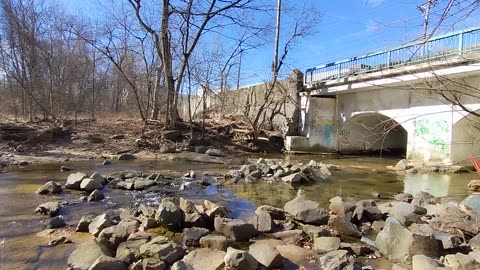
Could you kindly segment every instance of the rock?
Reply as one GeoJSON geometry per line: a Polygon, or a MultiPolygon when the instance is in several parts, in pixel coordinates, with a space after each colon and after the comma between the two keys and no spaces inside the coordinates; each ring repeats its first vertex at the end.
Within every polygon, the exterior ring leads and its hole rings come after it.
{"type": "Polygon", "coordinates": [[[224,155],[223,151],[219,149],[215,149],[212,148],[208,149],[205,153],[206,155],[216,157],[223,157],[224,155]]]}
{"type": "Polygon", "coordinates": [[[61,236],[61,237],[51,240],[48,244],[48,246],[56,246],[58,245],[72,243],[72,241],[64,236],[61,236]]]}
{"type": "Polygon", "coordinates": [[[273,220],[269,213],[264,211],[256,211],[256,216],[249,222],[254,226],[257,231],[262,232],[269,232],[273,230],[274,224],[273,220]]]}
{"type": "Polygon", "coordinates": [[[133,185],[133,189],[138,190],[144,190],[149,187],[156,185],[156,181],[147,179],[139,178],[135,180],[133,185]]]}
{"type": "Polygon", "coordinates": [[[186,227],[205,227],[205,221],[203,215],[198,211],[193,202],[180,198],[180,202],[179,205],[184,214],[184,219],[183,219],[185,228],[186,227]]]}
{"type": "Polygon", "coordinates": [[[155,258],[145,258],[141,261],[142,263],[141,269],[146,270],[164,270],[167,268],[166,264],[162,260],[155,258]]]}
{"type": "Polygon", "coordinates": [[[183,245],[185,246],[192,247],[196,247],[200,246],[199,240],[204,236],[208,235],[210,232],[209,230],[205,228],[194,227],[192,228],[187,228],[183,229],[183,245]]]}
{"type": "Polygon", "coordinates": [[[95,172],[90,176],[90,180],[91,179],[100,184],[103,186],[104,185],[108,182],[106,180],[99,172],[95,172]]]}
{"type": "Polygon", "coordinates": [[[268,269],[276,268],[281,267],[283,258],[277,249],[271,245],[267,243],[258,243],[258,242],[251,245],[249,249],[248,253],[252,255],[257,261],[268,269]]]}
{"type": "Polygon", "coordinates": [[[420,215],[424,215],[428,212],[425,208],[415,205],[403,202],[397,202],[394,206],[389,212],[390,216],[394,217],[399,221],[406,226],[408,226],[414,223],[418,223],[422,220],[420,220],[420,215]]]}
{"type": "Polygon", "coordinates": [[[220,233],[221,233],[227,237],[236,241],[246,241],[253,237],[257,235],[258,233],[253,225],[246,222],[240,219],[231,219],[216,217],[214,223],[215,230],[220,233]]]}
{"type": "Polygon", "coordinates": [[[180,131],[176,130],[164,130],[166,131],[161,131],[161,133],[160,134],[162,139],[172,141],[177,141],[182,135],[182,133],[180,131]]]}
{"type": "Polygon", "coordinates": [[[165,154],[172,153],[176,153],[176,148],[175,146],[163,145],[162,145],[159,150],[160,153],[165,154]]]}
{"type": "Polygon", "coordinates": [[[104,160],[102,163],[102,165],[107,166],[107,165],[111,165],[112,164],[110,160],[104,160]]]}
{"type": "Polygon", "coordinates": [[[271,217],[275,220],[284,220],[285,218],[285,213],[282,209],[267,205],[262,205],[257,208],[255,212],[257,214],[264,212],[265,212],[269,213],[271,217]]]}
{"type": "Polygon", "coordinates": [[[112,257],[102,255],[102,256],[98,257],[88,270],[126,270],[128,269],[126,264],[122,261],[112,257]]]}
{"type": "Polygon", "coordinates": [[[158,224],[160,224],[169,228],[177,228],[181,227],[181,226],[183,219],[181,210],[175,204],[171,202],[166,201],[161,203],[160,203],[158,208],[156,212],[155,219],[156,220],[158,224]]]}
{"type": "Polygon", "coordinates": [[[354,268],[354,257],[347,252],[349,251],[343,250],[338,250],[336,251],[332,251],[326,254],[319,259],[319,263],[320,269],[337,270],[353,270],[354,268]]]}
{"type": "Polygon", "coordinates": [[[413,195],[409,193],[402,193],[395,195],[394,199],[397,201],[409,203],[413,200],[413,195]]]}
{"type": "Polygon", "coordinates": [[[209,148],[208,146],[197,146],[196,145],[195,150],[196,153],[205,154],[206,152],[209,148]]]}
{"type": "Polygon", "coordinates": [[[443,249],[453,249],[458,247],[462,244],[462,240],[458,237],[449,233],[441,232],[426,224],[422,224],[410,230],[413,232],[419,234],[426,234],[433,235],[437,241],[440,241],[442,245],[443,249]]]}
{"type": "Polygon", "coordinates": [[[414,255],[412,258],[412,266],[413,270],[436,270],[440,265],[438,262],[431,258],[424,255],[414,255]]]}
{"type": "Polygon", "coordinates": [[[140,250],[140,246],[148,242],[149,241],[145,239],[141,239],[139,240],[135,240],[123,242],[119,244],[117,249],[116,250],[116,258],[123,261],[128,264],[132,264],[133,263],[141,258],[140,250]]]}
{"type": "Polygon", "coordinates": [[[372,229],[376,232],[378,233],[379,232],[384,228],[385,224],[385,222],[383,221],[374,221],[372,224],[372,229]]]}
{"type": "Polygon", "coordinates": [[[137,158],[132,154],[128,153],[124,153],[118,156],[118,160],[133,160],[137,158]]]}
{"type": "Polygon", "coordinates": [[[376,204],[374,200],[361,200],[356,203],[356,205],[355,209],[353,213],[353,217],[357,220],[361,222],[366,222],[364,221],[372,222],[378,220],[383,220],[384,218],[383,214],[377,206],[376,208],[376,204]]]}
{"type": "Polygon", "coordinates": [[[56,228],[62,228],[66,226],[66,224],[63,218],[59,216],[57,216],[48,220],[47,224],[47,228],[55,229],[56,228]]]}
{"type": "Polygon", "coordinates": [[[473,249],[480,250],[480,234],[477,234],[477,235],[470,239],[469,243],[468,241],[469,246],[473,249]]]}
{"type": "Polygon", "coordinates": [[[35,212],[42,215],[48,215],[51,217],[58,215],[62,207],[61,206],[59,202],[53,201],[51,202],[49,202],[41,204],[35,209],[35,212]]]}
{"type": "Polygon", "coordinates": [[[402,171],[404,171],[412,167],[408,165],[408,161],[405,159],[403,159],[399,161],[398,162],[395,166],[395,170],[402,171]]]}
{"type": "Polygon", "coordinates": [[[100,201],[104,199],[105,199],[105,197],[103,193],[99,190],[95,190],[91,192],[87,199],[87,201],[92,202],[100,201]]]}
{"type": "Polygon", "coordinates": [[[62,188],[60,184],[54,181],[50,181],[46,183],[41,187],[35,191],[36,194],[43,195],[53,195],[58,194],[62,192],[62,188]]]}
{"type": "Polygon", "coordinates": [[[437,200],[434,196],[427,192],[421,191],[415,195],[411,203],[411,204],[419,206],[423,206],[429,204],[436,204],[437,200]]]}
{"type": "MultiPolygon", "coordinates": [[[[171,270],[195,270],[192,266],[188,264],[181,260],[176,262],[175,262],[170,269],[171,270]]],[[[141,270],[140,268],[139,270],[141,270]]]]}
{"type": "Polygon", "coordinates": [[[394,264],[391,269],[392,270],[410,270],[408,269],[403,267],[398,264],[394,264]]]}
{"type": "Polygon", "coordinates": [[[446,255],[443,262],[445,266],[451,269],[477,269],[480,267],[480,263],[479,263],[472,257],[468,255],[460,253],[455,253],[457,254],[452,254],[446,255]]]}
{"type": "Polygon", "coordinates": [[[249,253],[242,250],[240,250],[229,247],[225,256],[224,257],[224,261],[225,265],[228,269],[247,270],[256,270],[258,267],[258,263],[256,259],[249,253]]]}
{"type": "Polygon", "coordinates": [[[208,249],[209,248],[201,248],[192,251],[183,258],[182,261],[189,265],[194,269],[211,270],[223,270],[225,265],[224,258],[226,254],[224,251],[208,249]]]}
{"type": "Polygon", "coordinates": [[[88,270],[91,265],[101,256],[111,256],[113,255],[111,251],[103,245],[99,244],[94,240],[88,240],[78,246],[71,254],[68,259],[68,266],[73,269],[84,270],[88,270]]]}
{"type": "Polygon", "coordinates": [[[75,231],[78,232],[89,232],[89,225],[96,216],[93,214],[90,214],[82,216],[79,222],[75,231]]]}
{"type": "Polygon", "coordinates": [[[284,210],[289,214],[295,218],[295,219],[308,224],[318,225],[322,225],[327,224],[328,220],[328,214],[325,210],[320,207],[319,203],[310,200],[304,199],[303,195],[299,195],[294,199],[288,202],[284,206],[284,210]]]}
{"type": "Polygon", "coordinates": [[[298,265],[302,264],[309,260],[309,258],[315,257],[316,254],[311,250],[304,248],[298,246],[294,244],[287,244],[285,245],[278,245],[276,248],[285,259],[290,261],[298,265]]]}
{"type": "Polygon", "coordinates": [[[125,138],[125,134],[117,134],[113,135],[109,138],[115,140],[120,140],[125,138]]]}
{"type": "Polygon", "coordinates": [[[97,237],[103,229],[108,227],[112,225],[111,219],[109,215],[107,214],[103,214],[94,218],[88,226],[89,230],[89,234],[90,232],[93,236],[97,237]]]}
{"type": "Polygon", "coordinates": [[[90,178],[87,178],[83,179],[80,185],[80,189],[89,192],[91,192],[95,190],[99,190],[103,189],[103,185],[97,182],[90,178]]]}
{"type": "Polygon", "coordinates": [[[318,237],[329,236],[331,235],[328,229],[324,228],[324,227],[309,225],[303,225],[302,227],[302,231],[309,236],[310,239],[313,240],[318,237]]]}
{"type": "Polygon", "coordinates": [[[79,172],[75,172],[77,173],[73,173],[68,176],[67,181],[65,187],[69,189],[80,190],[80,186],[84,178],[87,178],[86,174],[79,172]]]}
{"type": "Polygon", "coordinates": [[[335,237],[316,237],[315,239],[314,237],[314,242],[313,249],[318,253],[328,253],[328,252],[337,250],[340,248],[340,244],[341,242],[339,238],[335,237]]]}
{"type": "Polygon", "coordinates": [[[72,168],[65,166],[61,166],[60,171],[65,172],[74,170],[72,168]]]}
{"type": "Polygon", "coordinates": [[[128,238],[127,237],[127,241],[142,240],[146,240],[150,241],[153,237],[154,236],[150,233],[142,231],[140,231],[130,234],[128,238]]]}
{"type": "Polygon", "coordinates": [[[207,235],[201,238],[200,237],[199,243],[201,247],[215,249],[225,251],[227,248],[227,239],[225,236],[221,235],[207,235]]]}
{"type": "Polygon", "coordinates": [[[281,180],[284,182],[294,184],[301,183],[303,178],[303,176],[299,173],[295,173],[290,175],[282,177],[281,180]]]}
{"type": "Polygon", "coordinates": [[[203,206],[206,210],[205,213],[209,218],[212,223],[213,223],[216,217],[229,218],[232,216],[230,211],[227,207],[216,204],[207,200],[204,200],[203,205],[203,206]]]}
{"type": "Polygon", "coordinates": [[[476,263],[480,263],[480,250],[476,250],[469,252],[469,254],[468,255],[473,258],[478,262],[476,263]]]}
{"type": "Polygon", "coordinates": [[[329,228],[343,235],[354,237],[361,238],[362,236],[361,232],[356,228],[354,224],[349,221],[346,217],[331,215],[328,221],[328,224],[329,228]]]}
{"type": "Polygon", "coordinates": [[[467,209],[472,211],[478,215],[480,215],[480,194],[473,194],[471,195],[470,195],[461,202],[460,204],[467,209]]]}
{"type": "Polygon", "coordinates": [[[116,250],[119,244],[126,241],[128,237],[127,229],[123,226],[119,225],[115,225],[113,226],[107,227],[102,230],[101,231],[98,236],[98,241],[112,250],[116,250]]]}
{"type": "Polygon", "coordinates": [[[184,256],[185,252],[181,247],[173,242],[167,238],[163,236],[157,236],[147,243],[140,246],[140,252],[143,257],[150,257],[158,259],[164,261],[170,265],[179,260],[184,256]]]}
{"type": "Polygon", "coordinates": [[[468,183],[467,188],[470,190],[474,192],[480,192],[480,180],[472,180],[468,183]]]}
{"type": "Polygon", "coordinates": [[[304,231],[296,229],[298,230],[290,230],[280,231],[272,234],[272,236],[276,239],[281,239],[285,241],[285,240],[298,238],[298,237],[302,235],[303,232],[304,231]]]}

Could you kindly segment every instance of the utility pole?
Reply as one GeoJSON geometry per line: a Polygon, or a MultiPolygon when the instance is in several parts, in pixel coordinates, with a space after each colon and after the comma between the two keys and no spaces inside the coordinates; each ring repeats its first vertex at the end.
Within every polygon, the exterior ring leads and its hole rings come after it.
{"type": "Polygon", "coordinates": [[[274,59],[272,67],[273,75],[276,78],[278,75],[278,60],[279,40],[280,31],[281,13],[281,0],[278,0],[277,4],[277,8],[276,31],[275,42],[274,59]]]}
{"type": "Polygon", "coordinates": [[[429,18],[431,7],[435,6],[437,2],[437,0],[428,0],[427,2],[417,7],[424,15],[423,35],[423,40],[426,41],[428,28],[429,18]]]}

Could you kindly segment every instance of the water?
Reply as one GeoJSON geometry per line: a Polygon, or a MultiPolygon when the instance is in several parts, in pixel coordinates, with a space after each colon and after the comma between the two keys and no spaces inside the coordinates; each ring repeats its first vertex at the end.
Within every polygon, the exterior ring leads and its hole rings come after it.
{"type": "MultiPolygon", "coordinates": [[[[72,233],[82,215],[88,213],[99,213],[122,208],[129,209],[138,196],[137,193],[117,190],[106,190],[107,200],[101,203],[83,203],[66,206],[62,213],[69,227],[55,232],[44,231],[41,222],[47,218],[34,214],[36,205],[53,199],[35,195],[34,191],[47,181],[55,180],[63,184],[70,172],[60,172],[58,163],[47,165],[32,165],[24,167],[12,167],[5,173],[0,173],[0,269],[65,269],[68,256],[75,249],[75,244],[47,248],[46,243],[60,235],[66,235],[77,243],[89,238],[90,234],[72,233]]],[[[415,194],[419,191],[427,191],[436,196],[450,196],[460,201],[468,195],[467,182],[479,177],[473,173],[451,175],[432,173],[409,175],[399,174],[386,170],[385,166],[394,164],[399,160],[393,159],[365,158],[358,157],[340,158],[312,156],[295,156],[287,158],[293,161],[298,160],[308,161],[312,159],[338,165],[342,169],[334,172],[329,182],[303,187],[307,198],[320,202],[324,206],[328,206],[328,199],[338,195],[348,201],[372,198],[371,192],[378,192],[382,199],[389,199],[399,192],[407,192],[415,194]]],[[[188,189],[181,195],[193,200],[209,199],[225,204],[233,209],[235,217],[247,218],[261,203],[281,207],[295,196],[297,190],[289,185],[281,183],[270,184],[264,183],[222,186],[212,185],[204,189],[188,189]]],[[[224,173],[230,169],[227,165],[193,163],[185,161],[139,161],[115,162],[110,166],[101,166],[99,160],[67,164],[79,171],[90,173],[97,171],[105,174],[126,170],[135,170],[145,172],[158,172],[162,174],[177,177],[192,169],[201,175],[206,172],[224,173]]],[[[71,192],[60,197],[61,200],[72,201],[83,195],[79,192],[71,192]]],[[[264,156],[264,158],[284,158],[277,156],[264,156]]],[[[150,195],[152,200],[159,201],[154,195],[150,195]]],[[[258,158],[258,156],[243,155],[247,157],[258,158]]],[[[210,180],[211,176],[200,176],[210,180]]]]}

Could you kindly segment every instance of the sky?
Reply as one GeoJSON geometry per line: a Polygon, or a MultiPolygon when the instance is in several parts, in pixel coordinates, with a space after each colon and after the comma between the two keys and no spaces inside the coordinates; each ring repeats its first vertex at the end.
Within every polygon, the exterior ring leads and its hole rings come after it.
{"type": "MultiPolygon", "coordinates": [[[[422,36],[424,15],[417,7],[428,0],[339,0],[335,1],[327,0],[283,0],[284,5],[313,6],[321,13],[321,20],[312,27],[316,32],[307,38],[299,41],[289,53],[284,67],[283,75],[296,68],[304,72],[307,68],[382,50],[395,47],[415,40],[422,36]]],[[[242,59],[242,85],[258,83],[269,78],[273,56],[273,49],[274,39],[270,44],[260,49],[252,51],[242,59]]],[[[466,15],[466,10],[452,10],[453,14],[437,29],[435,34],[442,34],[470,27],[480,26],[480,10],[475,11],[464,18],[460,15],[466,15]]],[[[90,16],[101,13],[97,0],[57,0],[69,11],[75,14],[86,14],[90,16]]],[[[439,0],[436,6],[432,7],[430,15],[430,31],[435,26],[444,10],[447,0],[439,0]]],[[[288,31],[291,26],[288,22],[291,17],[288,10],[282,13],[284,20],[282,26],[282,31],[288,31]]],[[[477,0],[457,0],[463,7],[477,0]]],[[[268,0],[273,5],[277,0],[268,0]]]]}

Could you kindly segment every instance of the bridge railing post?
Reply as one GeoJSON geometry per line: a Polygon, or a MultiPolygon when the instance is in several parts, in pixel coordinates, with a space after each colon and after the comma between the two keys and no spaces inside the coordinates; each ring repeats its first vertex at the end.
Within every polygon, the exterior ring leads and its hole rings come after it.
{"type": "Polygon", "coordinates": [[[463,43],[464,38],[464,34],[466,33],[463,33],[459,34],[459,40],[458,47],[459,53],[460,55],[463,53],[464,45],[463,47],[464,41],[463,43]]]}

